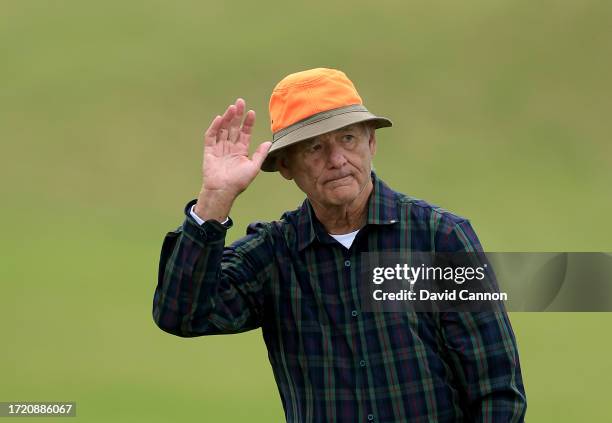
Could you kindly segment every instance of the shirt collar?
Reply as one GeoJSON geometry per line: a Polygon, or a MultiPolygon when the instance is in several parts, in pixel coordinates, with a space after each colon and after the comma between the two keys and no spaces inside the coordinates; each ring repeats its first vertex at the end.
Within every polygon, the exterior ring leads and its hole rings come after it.
{"type": "MultiPolygon", "coordinates": [[[[368,209],[366,221],[366,225],[385,225],[397,223],[398,219],[397,194],[372,171],[371,176],[373,184],[373,190],[368,200],[368,209]]],[[[318,220],[315,215],[309,200],[305,199],[298,212],[296,234],[297,247],[299,252],[305,248],[317,238],[322,242],[329,242],[333,239],[326,232],[323,226],[318,220]]]]}

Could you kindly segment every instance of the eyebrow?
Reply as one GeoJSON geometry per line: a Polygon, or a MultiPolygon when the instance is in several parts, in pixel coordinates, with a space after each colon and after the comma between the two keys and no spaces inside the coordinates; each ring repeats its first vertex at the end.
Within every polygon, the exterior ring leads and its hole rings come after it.
{"type": "MultiPolygon", "coordinates": [[[[303,148],[305,148],[318,140],[316,139],[322,135],[318,135],[313,137],[306,139],[299,143],[302,147],[303,148]]],[[[331,131],[332,132],[342,132],[355,130],[359,127],[358,124],[351,124],[344,127],[331,131]]]]}

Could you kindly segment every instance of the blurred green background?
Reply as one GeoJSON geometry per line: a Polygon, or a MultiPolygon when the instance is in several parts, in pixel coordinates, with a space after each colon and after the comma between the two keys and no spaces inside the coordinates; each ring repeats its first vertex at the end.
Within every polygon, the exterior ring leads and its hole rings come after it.
{"type": "MultiPolygon", "coordinates": [[[[259,142],[270,138],[266,104],[274,84],[290,72],[321,66],[341,68],[352,78],[370,110],[394,119],[395,127],[378,131],[377,172],[394,188],[469,217],[488,251],[611,251],[612,245],[609,221],[612,210],[612,99],[612,2],[606,1],[340,1],[281,2],[125,1],[31,1],[0,1],[0,111],[2,224],[0,319],[0,401],[77,401],[78,422],[186,421],[282,422],[282,407],[259,330],[239,335],[183,339],[160,332],[150,318],[162,237],[183,222],[183,205],[199,191],[203,132],[213,117],[241,95],[258,114],[254,139],[259,142]]],[[[612,314],[545,314],[512,313],[511,317],[518,340],[528,400],[528,422],[609,422],[609,379],[612,375],[610,329],[612,314]]],[[[243,235],[249,221],[277,218],[300,203],[304,195],[277,174],[261,174],[235,205],[229,241],[243,235]]]]}

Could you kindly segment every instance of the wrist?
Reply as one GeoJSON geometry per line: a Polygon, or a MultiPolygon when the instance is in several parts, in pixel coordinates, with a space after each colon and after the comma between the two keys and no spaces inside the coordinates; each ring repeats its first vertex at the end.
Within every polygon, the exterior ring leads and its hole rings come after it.
{"type": "MultiPolygon", "coordinates": [[[[201,225],[205,223],[205,220],[200,217],[195,211],[195,204],[193,204],[189,209],[189,213],[194,220],[195,220],[198,225],[201,225]]],[[[231,220],[229,216],[229,215],[224,219],[219,221],[222,225],[227,226],[228,224],[231,220]]]]}
{"type": "Polygon", "coordinates": [[[194,206],[193,211],[203,220],[215,220],[222,222],[228,217],[231,207],[236,197],[233,195],[225,191],[213,191],[202,189],[199,194],[196,204],[194,206]]]}

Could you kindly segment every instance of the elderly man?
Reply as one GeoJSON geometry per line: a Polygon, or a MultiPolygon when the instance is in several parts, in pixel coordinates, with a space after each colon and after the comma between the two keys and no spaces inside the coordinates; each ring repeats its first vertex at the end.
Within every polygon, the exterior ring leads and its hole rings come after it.
{"type": "Polygon", "coordinates": [[[350,79],[338,70],[318,68],[291,74],[276,85],[269,102],[273,142],[260,144],[250,160],[247,154],[256,113],[246,110],[242,98],[213,120],[205,135],[202,188],[198,198],[186,204],[184,222],[177,230],[167,234],[162,247],[158,280],[152,312],[157,325],[166,332],[185,337],[242,332],[261,327],[288,422],[523,422],[526,403],[515,339],[508,317],[504,312],[386,313],[369,312],[363,309],[358,287],[362,253],[396,251],[455,252],[483,251],[469,221],[442,209],[392,190],[371,169],[377,145],[375,129],[392,126],[389,120],[368,112],[350,79]],[[229,216],[234,199],[250,185],[260,169],[279,172],[285,179],[293,180],[307,196],[300,208],[284,213],[278,221],[249,224],[245,237],[225,247],[225,232],[233,225],[229,216]]]}

